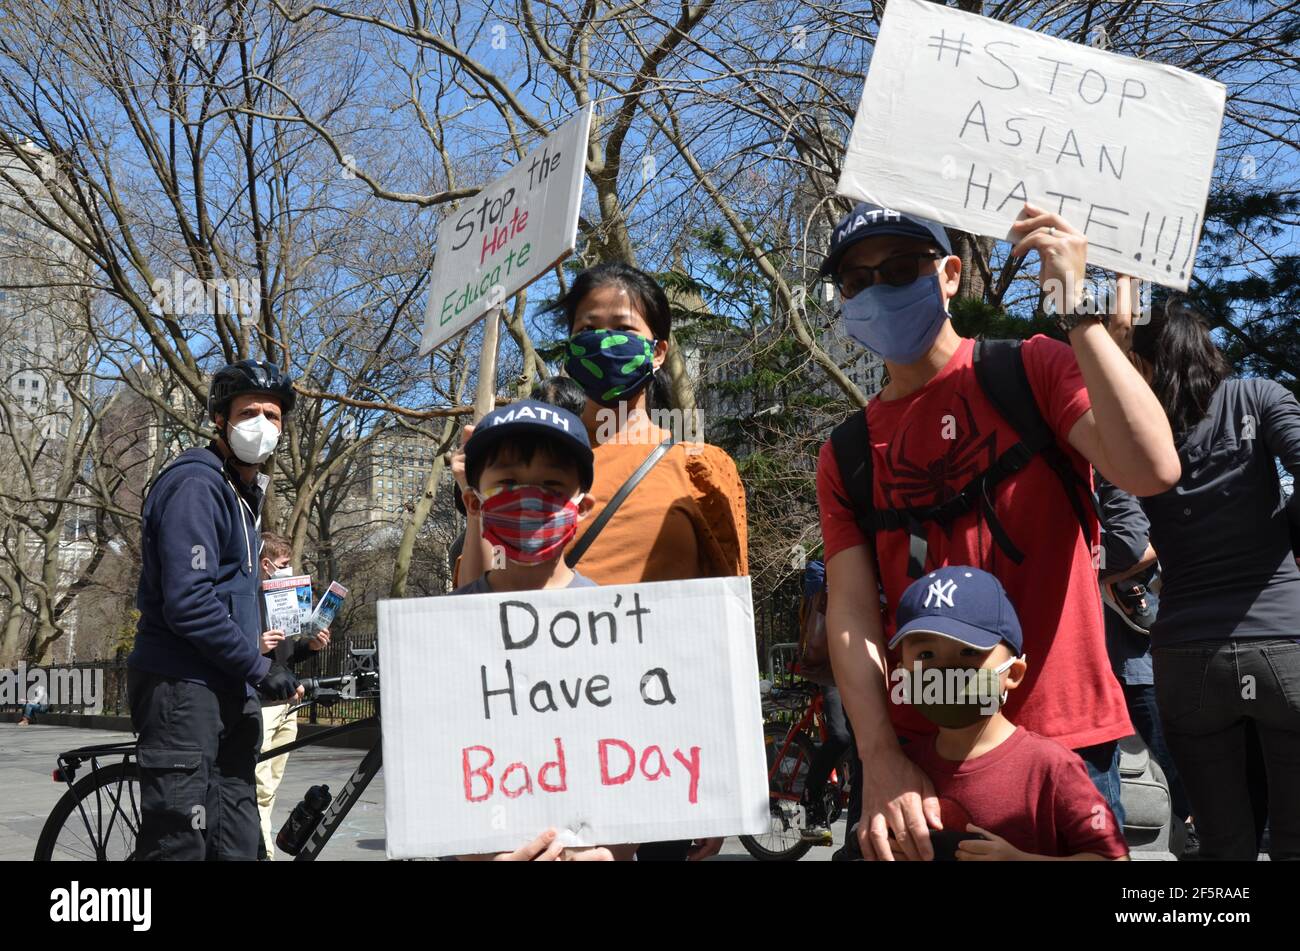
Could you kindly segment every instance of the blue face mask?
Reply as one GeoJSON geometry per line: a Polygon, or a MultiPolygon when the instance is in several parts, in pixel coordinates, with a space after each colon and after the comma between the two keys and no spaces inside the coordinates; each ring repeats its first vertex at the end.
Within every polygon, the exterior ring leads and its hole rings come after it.
{"type": "Polygon", "coordinates": [[[937,272],[900,287],[877,283],[842,303],[842,318],[845,334],[892,363],[907,364],[919,360],[929,349],[948,315],[944,307],[939,277],[937,272]]]}

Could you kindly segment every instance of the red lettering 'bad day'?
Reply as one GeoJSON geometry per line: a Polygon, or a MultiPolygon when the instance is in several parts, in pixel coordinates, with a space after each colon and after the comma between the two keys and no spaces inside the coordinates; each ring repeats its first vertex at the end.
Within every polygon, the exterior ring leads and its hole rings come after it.
{"type": "MultiPolygon", "coordinates": [[[[462,749],[462,772],[464,796],[467,802],[484,802],[498,792],[511,799],[534,794],[533,775],[523,761],[510,762],[495,779],[491,771],[497,759],[491,748],[481,745],[472,745],[462,749]]],[[[638,756],[635,747],[621,739],[605,738],[598,741],[597,750],[602,786],[615,786],[627,783],[639,772],[646,781],[654,782],[673,775],[669,759],[659,745],[646,746],[638,756]],[[627,764],[611,767],[611,753],[616,762],[621,755],[627,764]]],[[[567,792],[567,764],[562,740],[557,737],[555,741],[555,759],[543,763],[536,773],[536,785],[546,793],[567,792]]],[[[684,768],[689,781],[687,797],[690,804],[697,804],[700,773],[701,747],[691,746],[687,755],[679,749],[672,750],[672,757],[684,768]]]]}

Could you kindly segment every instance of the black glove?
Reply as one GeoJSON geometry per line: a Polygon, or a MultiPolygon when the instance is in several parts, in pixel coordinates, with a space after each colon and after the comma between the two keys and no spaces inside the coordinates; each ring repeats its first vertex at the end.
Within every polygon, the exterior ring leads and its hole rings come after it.
{"type": "Polygon", "coordinates": [[[296,692],[299,682],[292,672],[280,664],[272,663],[265,677],[257,684],[255,689],[265,698],[271,700],[286,701],[292,698],[296,692]]]}

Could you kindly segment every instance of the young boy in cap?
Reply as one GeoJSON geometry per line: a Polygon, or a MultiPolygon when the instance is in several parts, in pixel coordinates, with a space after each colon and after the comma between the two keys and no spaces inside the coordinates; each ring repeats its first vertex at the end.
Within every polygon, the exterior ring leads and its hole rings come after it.
{"type": "MultiPolygon", "coordinates": [[[[480,577],[454,590],[455,595],[594,586],[593,582],[569,568],[561,555],[594,503],[588,494],[593,480],[593,456],[585,426],[577,416],[562,408],[535,400],[523,400],[498,409],[481,419],[464,448],[467,486],[462,498],[468,511],[481,517],[483,536],[494,547],[493,566],[480,577]]],[[[465,860],[551,861],[556,860],[614,860],[610,848],[566,849],[553,827],[511,853],[460,856],[465,860]]],[[[629,858],[636,846],[615,848],[621,858],[629,858]]]]}
{"type": "Polygon", "coordinates": [[[467,487],[462,497],[468,512],[481,518],[484,538],[494,547],[493,568],[455,590],[454,595],[589,586],[595,583],[570,569],[561,556],[581,521],[595,504],[588,494],[593,480],[593,455],[585,427],[577,416],[560,407],[534,400],[522,400],[485,415],[464,447],[467,487]]]}
{"type": "Polygon", "coordinates": [[[1055,741],[1012,724],[1000,710],[1008,692],[1022,683],[1027,666],[1019,620],[998,578],[977,568],[947,565],[915,581],[905,590],[897,609],[898,628],[887,647],[899,653],[899,665],[891,677],[891,701],[908,704],[938,728],[938,733],[904,744],[903,751],[932,780],[939,800],[943,830],[930,832],[937,857],[960,860],[1127,859],[1128,848],[1112,812],[1092,782],[1081,758],[1055,741]]]}

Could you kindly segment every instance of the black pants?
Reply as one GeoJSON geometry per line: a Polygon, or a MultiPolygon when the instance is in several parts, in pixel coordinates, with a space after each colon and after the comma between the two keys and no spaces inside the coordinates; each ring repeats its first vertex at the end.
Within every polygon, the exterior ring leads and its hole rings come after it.
{"type": "Polygon", "coordinates": [[[824,792],[831,771],[853,744],[853,739],[838,689],[832,685],[823,687],[823,712],[826,722],[828,734],[826,741],[819,746],[810,763],[806,786],[806,801],[815,812],[817,818],[824,820],[825,816],[821,815],[824,792]]]}
{"type": "Polygon", "coordinates": [[[1166,740],[1186,790],[1199,837],[1201,859],[1255,860],[1266,807],[1271,841],[1269,853],[1272,860],[1300,859],[1300,643],[1287,639],[1239,639],[1219,642],[1201,641],[1153,650],[1156,696],[1166,740]],[[1267,806],[1262,805],[1258,781],[1252,782],[1252,730],[1257,738],[1264,769],[1267,806]]]}
{"type": "Polygon", "coordinates": [[[128,691],[133,726],[139,738],[137,757],[141,779],[141,826],[137,836],[137,860],[255,860],[261,833],[256,798],[255,764],[261,741],[260,704],[239,693],[218,693],[205,686],[132,669],[128,673],[128,691]]]}

